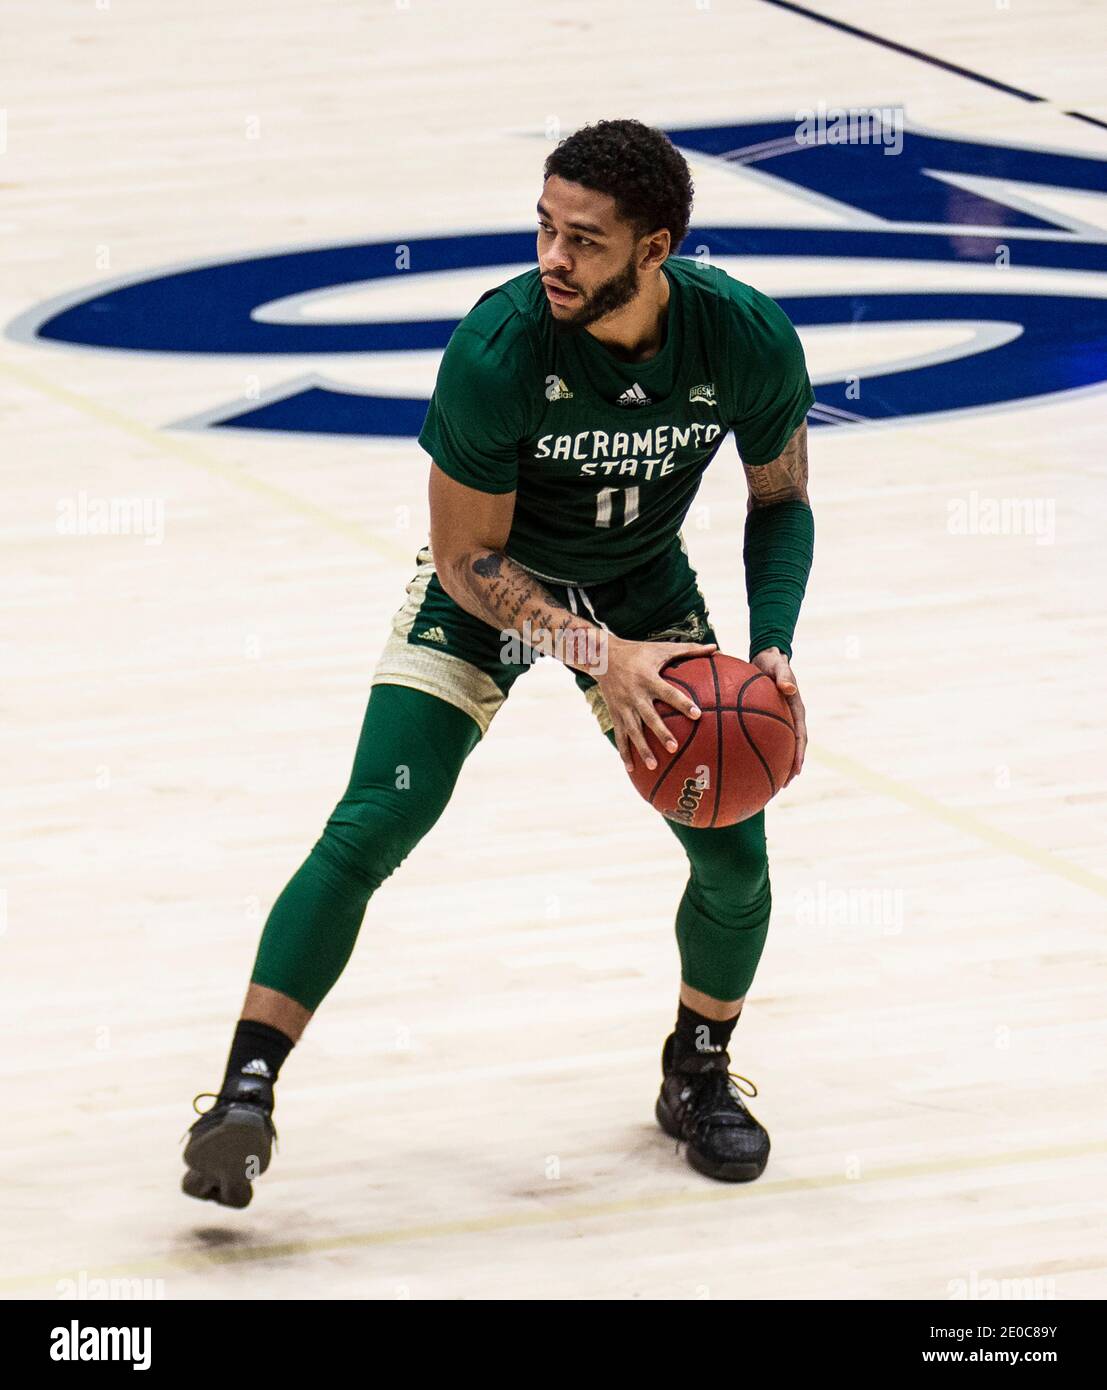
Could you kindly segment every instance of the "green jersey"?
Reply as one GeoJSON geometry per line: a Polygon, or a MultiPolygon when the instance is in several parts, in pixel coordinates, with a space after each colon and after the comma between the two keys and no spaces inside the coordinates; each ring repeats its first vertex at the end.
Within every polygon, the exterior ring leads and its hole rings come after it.
{"type": "Polygon", "coordinates": [[[619,577],[664,553],[680,530],[706,468],[731,429],[745,465],[763,465],[778,456],[814,401],[801,345],[789,320],[772,299],[714,267],[672,257],[662,267],[671,288],[665,342],[653,359],[623,363],[585,330],[567,331],[555,326],[537,268],[514,278],[487,294],[461,322],[447,345],[419,442],[446,474],[471,488],[490,493],[517,493],[506,555],[544,579],[588,585],[619,577]]]}

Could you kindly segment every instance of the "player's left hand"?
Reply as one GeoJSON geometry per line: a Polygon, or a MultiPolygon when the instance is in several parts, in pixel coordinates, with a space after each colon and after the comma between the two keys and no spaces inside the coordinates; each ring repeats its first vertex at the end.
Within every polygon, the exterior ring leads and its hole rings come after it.
{"type": "Polygon", "coordinates": [[[776,646],[765,649],[754,656],[751,663],[774,680],[780,693],[788,705],[793,718],[796,741],[795,754],[791,772],[785,783],[786,787],[802,770],[807,742],[805,707],[788,660],[776,646]]]}

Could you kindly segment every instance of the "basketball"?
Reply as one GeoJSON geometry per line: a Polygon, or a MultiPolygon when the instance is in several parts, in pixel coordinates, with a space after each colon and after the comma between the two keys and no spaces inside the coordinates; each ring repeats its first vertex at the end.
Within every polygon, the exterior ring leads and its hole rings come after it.
{"type": "Polygon", "coordinates": [[[791,712],[771,677],[744,660],[717,652],[707,656],[687,657],[667,663],[660,672],[662,678],[686,692],[702,712],[696,721],[657,700],[654,706],[677,741],[677,751],[669,753],[649,728],[643,732],[658,765],[650,771],[636,753],[631,779],[640,794],[666,818],[695,828],[717,828],[735,824],[757,814],[785,783],[792,765],[796,743],[791,712]]]}

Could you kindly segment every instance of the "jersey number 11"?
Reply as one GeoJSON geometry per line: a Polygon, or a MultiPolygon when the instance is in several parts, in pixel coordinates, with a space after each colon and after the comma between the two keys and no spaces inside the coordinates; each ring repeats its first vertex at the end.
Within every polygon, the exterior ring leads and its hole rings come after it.
{"type": "Polygon", "coordinates": [[[630,486],[623,489],[608,487],[602,488],[596,495],[596,517],[595,526],[600,527],[608,527],[612,526],[613,498],[617,493],[622,492],[624,496],[623,518],[621,523],[624,527],[637,518],[639,505],[639,486],[630,486]]]}

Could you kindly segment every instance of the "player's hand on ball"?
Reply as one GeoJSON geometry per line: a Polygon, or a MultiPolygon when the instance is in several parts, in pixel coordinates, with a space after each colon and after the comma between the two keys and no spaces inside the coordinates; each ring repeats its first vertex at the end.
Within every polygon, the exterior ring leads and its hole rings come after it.
{"type": "Polygon", "coordinates": [[[807,742],[805,708],[793,673],[788,660],[777,647],[769,647],[751,658],[751,663],[773,679],[793,716],[796,741],[795,755],[791,772],[784,786],[788,785],[802,770],[807,742]]]}
{"type": "Polygon", "coordinates": [[[661,701],[692,719],[699,718],[700,711],[684,691],[663,679],[659,673],[663,666],[679,657],[708,655],[717,650],[717,644],[630,641],[607,634],[607,671],[596,677],[612,719],[616,746],[628,770],[634,772],[633,749],[637,751],[646,767],[652,770],[658,765],[647,744],[644,728],[651,729],[661,744],[671,752],[676,750],[677,743],[654,706],[654,700],[661,701]]]}

